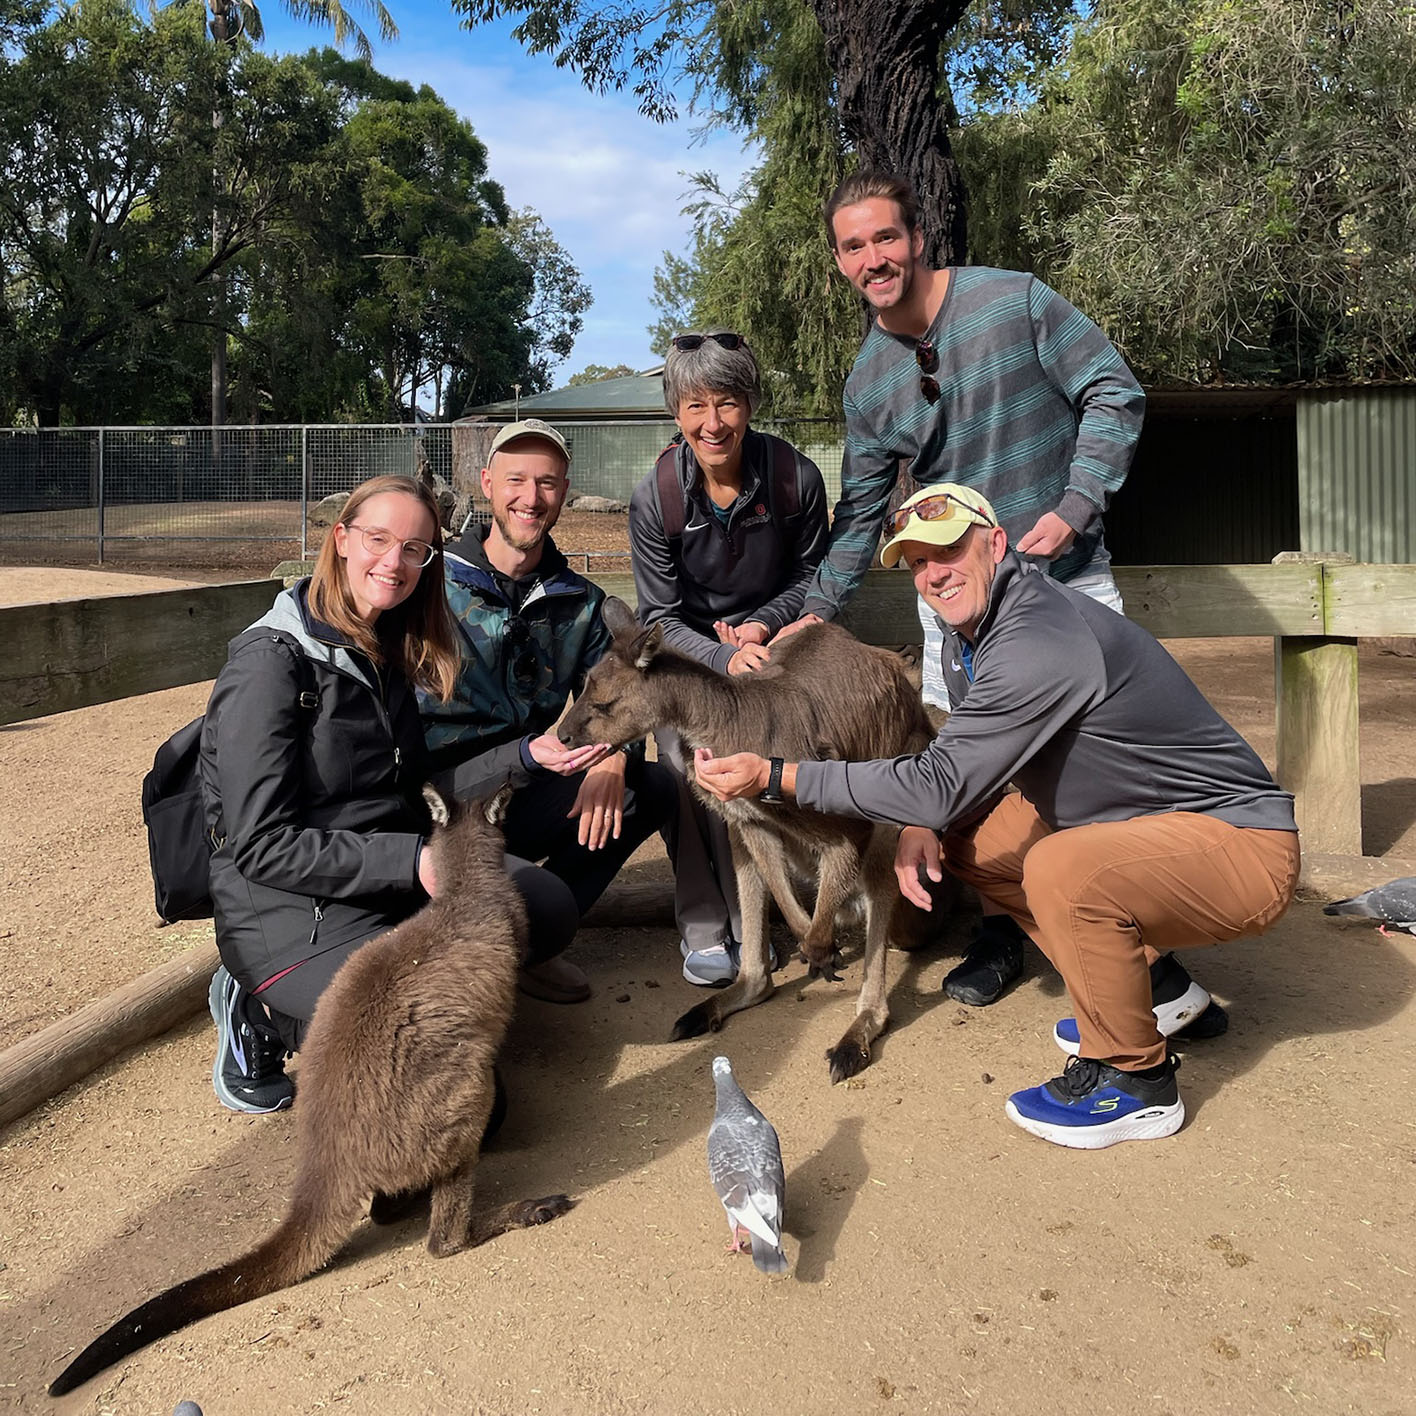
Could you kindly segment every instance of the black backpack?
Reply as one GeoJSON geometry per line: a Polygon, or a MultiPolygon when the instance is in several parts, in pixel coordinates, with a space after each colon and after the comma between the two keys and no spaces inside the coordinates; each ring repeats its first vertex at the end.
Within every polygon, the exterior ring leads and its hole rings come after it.
{"type": "Polygon", "coordinates": [[[199,774],[200,742],[205,719],[204,714],[186,725],[158,748],[152,768],[143,779],[141,796],[143,818],[147,828],[151,868],[157,912],[164,924],[185,920],[210,918],[214,911],[209,889],[210,858],[217,845],[204,825],[204,811],[199,774]]]}
{"type": "MultiPolygon", "coordinates": [[[[147,830],[156,909],[162,923],[211,918],[214,911],[209,884],[210,858],[220,844],[206,828],[199,772],[201,739],[205,718],[204,714],[180,729],[157,749],[152,769],[144,776],[141,793],[142,813],[147,830]]],[[[294,649],[303,687],[298,700],[302,708],[315,708],[318,702],[306,657],[293,640],[274,635],[294,649]]]]}

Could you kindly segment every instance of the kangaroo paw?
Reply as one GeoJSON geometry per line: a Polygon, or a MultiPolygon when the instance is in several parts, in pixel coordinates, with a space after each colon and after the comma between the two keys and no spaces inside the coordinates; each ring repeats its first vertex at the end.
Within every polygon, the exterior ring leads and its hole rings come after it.
{"type": "Polygon", "coordinates": [[[556,1194],[533,1200],[522,1201],[518,1207],[520,1214],[520,1223],[526,1227],[547,1223],[563,1215],[574,1207],[576,1201],[564,1194],[556,1194]]]}
{"type": "Polygon", "coordinates": [[[830,1078],[833,1085],[838,1084],[859,1073],[869,1066],[871,1058],[868,1045],[863,1045],[851,1039],[847,1039],[825,1052],[829,1066],[830,1078]]]}
{"type": "Polygon", "coordinates": [[[719,1030],[722,1021],[707,1003],[696,1005],[683,1014],[675,1023],[671,1032],[670,1041],[681,1041],[719,1030]]]}

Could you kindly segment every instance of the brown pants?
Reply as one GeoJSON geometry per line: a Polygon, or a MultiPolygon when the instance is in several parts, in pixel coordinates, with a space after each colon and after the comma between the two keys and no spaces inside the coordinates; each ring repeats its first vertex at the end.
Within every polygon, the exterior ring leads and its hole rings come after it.
{"type": "Polygon", "coordinates": [[[1083,1055],[1128,1071],[1162,1064],[1167,1053],[1152,1012],[1148,965],[1165,952],[1263,933],[1283,915],[1296,888],[1300,859],[1296,832],[1239,828],[1200,813],[1169,813],[1053,831],[1020,794],[1011,793],[973,828],[943,838],[945,861],[951,871],[1006,908],[1060,972],[1075,1006],[1083,1055]]]}

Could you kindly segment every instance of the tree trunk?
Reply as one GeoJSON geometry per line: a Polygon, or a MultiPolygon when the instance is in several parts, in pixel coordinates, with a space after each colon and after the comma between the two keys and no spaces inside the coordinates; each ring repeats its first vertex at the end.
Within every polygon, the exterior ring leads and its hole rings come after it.
{"type": "Polygon", "coordinates": [[[838,89],[838,106],[846,133],[855,145],[863,167],[877,168],[909,178],[919,198],[925,239],[924,259],[935,267],[964,262],[967,255],[965,192],[948,136],[947,105],[939,98],[941,44],[968,8],[964,0],[810,0],[825,38],[838,89]]]}

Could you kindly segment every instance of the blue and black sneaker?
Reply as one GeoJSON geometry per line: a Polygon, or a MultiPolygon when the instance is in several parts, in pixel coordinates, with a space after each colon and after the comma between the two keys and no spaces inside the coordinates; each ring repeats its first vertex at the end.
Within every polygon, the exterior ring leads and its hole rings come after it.
{"type": "MultiPolygon", "coordinates": [[[[1150,966],[1152,1005],[1158,1031],[1165,1038],[1180,1037],[1186,1039],[1211,1038],[1222,1034],[1228,1029],[1228,1014],[1188,972],[1171,953],[1167,953],[1150,966]]],[[[1071,1056],[1080,1055],[1080,1032],[1075,1016],[1058,1020],[1053,1034],[1056,1045],[1071,1056]]]]}
{"type": "Polygon", "coordinates": [[[1028,1133],[1070,1148],[1100,1149],[1121,1141],[1159,1138],[1173,1134],[1184,1122],[1184,1107],[1175,1082],[1176,1059],[1168,1058],[1160,1077],[1122,1071],[1098,1060],[1076,1057],[1070,1059],[1063,1074],[1040,1086],[1013,1093],[1004,1107],[1009,1118],[1028,1133]]]}
{"type": "Polygon", "coordinates": [[[217,1028],[218,1042],[212,1074],[213,1086],[221,1105],[233,1111],[262,1114],[289,1108],[294,1100],[294,1086],[283,1070],[287,1049],[260,1009],[248,1007],[248,996],[224,967],[217,968],[209,989],[209,1007],[217,1028]]]}

